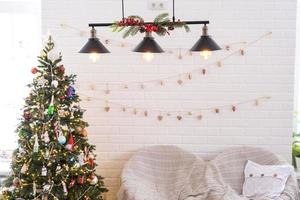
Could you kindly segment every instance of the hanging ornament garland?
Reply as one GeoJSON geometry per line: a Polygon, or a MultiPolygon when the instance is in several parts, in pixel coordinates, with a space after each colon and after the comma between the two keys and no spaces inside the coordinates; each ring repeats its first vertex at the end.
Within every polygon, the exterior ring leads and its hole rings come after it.
{"type": "MultiPolygon", "coordinates": [[[[263,96],[253,99],[246,100],[244,101],[234,102],[230,104],[219,105],[210,107],[196,108],[185,110],[186,109],[178,110],[166,110],[153,108],[149,108],[117,103],[112,101],[105,100],[105,104],[104,109],[105,112],[110,112],[113,107],[120,111],[130,113],[134,115],[138,115],[140,116],[147,117],[151,115],[152,117],[156,117],[158,121],[162,121],[165,118],[170,118],[175,117],[179,122],[185,118],[194,118],[198,120],[202,120],[204,118],[204,114],[212,113],[219,114],[224,111],[230,111],[234,113],[237,112],[239,106],[247,104],[251,104],[255,106],[259,106],[263,102],[271,99],[271,96],[263,96]]],[[[104,100],[99,98],[93,98],[89,97],[92,99],[97,100],[104,100]]],[[[81,94],[83,97],[87,95],[81,94]]]]}
{"type": "Polygon", "coordinates": [[[179,20],[174,22],[169,18],[169,14],[167,13],[162,13],[155,17],[154,21],[151,23],[145,23],[144,19],[142,17],[138,16],[130,16],[120,21],[114,22],[111,26],[113,32],[120,32],[124,31],[123,35],[123,39],[131,35],[132,36],[136,35],[138,33],[142,33],[146,32],[150,33],[153,32],[160,36],[163,36],[167,34],[169,35],[171,30],[172,31],[177,28],[184,28],[186,32],[190,32],[190,29],[186,23],[182,22],[179,20]]]}

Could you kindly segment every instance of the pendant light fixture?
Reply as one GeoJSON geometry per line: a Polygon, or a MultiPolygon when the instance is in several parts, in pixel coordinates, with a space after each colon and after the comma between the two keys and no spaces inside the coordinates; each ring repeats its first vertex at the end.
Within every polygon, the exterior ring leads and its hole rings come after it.
{"type": "Polygon", "coordinates": [[[194,45],[190,50],[193,51],[199,51],[201,56],[205,59],[207,59],[211,56],[212,52],[211,51],[221,50],[221,49],[217,43],[208,35],[208,29],[206,24],[205,23],[202,29],[202,34],[200,38],[194,45]]]}
{"type": "Polygon", "coordinates": [[[99,59],[100,55],[101,54],[106,53],[110,53],[108,49],[103,45],[97,37],[96,34],[96,29],[93,27],[92,26],[91,32],[91,36],[88,40],[88,41],[82,48],[79,52],[80,53],[89,53],[89,56],[92,61],[95,62],[99,59]]]}
{"type": "MultiPolygon", "coordinates": [[[[202,35],[196,43],[191,49],[191,51],[199,51],[201,56],[202,56],[206,59],[211,55],[211,51],[219,50],[221,49],[215,41],[208,35],[207,30],[207,24],[209,24],[209,21],[182,21],[187,25],[196,25],[203,24],[202,35]]],[[[99,54],[106,53],[110,53],[104,45],[100,41],[96,36],[96,31],[94,27],[104,27],[113,25],[113,23],[92,23],[88,25],[92,28],[91,33],[91,37],[85,45],[78,53],[89,53],[93,60],[98,58],[99,54]]],[[[151,32],[146,32],[146,34],[142,41],[133,49],[133,52],[143,53],[144,60],[150,61],[153,57],[153,53],[163,53],[164,51],[154,39],[151,32]]],[[[173,15],[171,23],[176,21],[175,14],[175,0],[173,0],[173,15]]],[[[124,13],[124,0],[121,0],[122,4],[122,19],[125,20],[124,13]]],[[[151,22],[146,22],[143,24],[154,24],[151,22]]]]}
{"type": "Polygon", "coordinates": [[[150,62],[154,57],[153,53],[163,53],[164,51],[160,46],[154,39],[151,32],[147,32],[146,31],[145,36],[141,42],[133,49],[133,52],[136,52],[143,53],[143,57],[146,61],[150,62]]]}

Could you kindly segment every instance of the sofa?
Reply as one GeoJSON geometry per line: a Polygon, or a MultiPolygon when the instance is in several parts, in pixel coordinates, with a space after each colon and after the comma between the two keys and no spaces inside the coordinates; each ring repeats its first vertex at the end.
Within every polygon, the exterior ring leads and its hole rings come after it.
{"type": "MultiPolygon", "coordinates": [[[[133,155],[125,165],[121,175],[121,186],[118,195],[118,200],[202,200],[206,199],[213,200],[248,200],[248,198],[242,196],[242,191],[244,179],[244,168],[247,161],[250,160],[263,165],[271,165],[286,164],[286,162],[278,156],[267,150],[262,148],[252,147],[238,147],[225,150],[212,159],[207,161],[175,146],[158,145],[149,147],[142,149],[133,155]]],[[[299,200],[296,175],[293,173],[288,179],[285,188],[280,197],[275,200],[299,200]]],[[[259,199],[262,200],[269,200],[269,198],[259,199]]]]}

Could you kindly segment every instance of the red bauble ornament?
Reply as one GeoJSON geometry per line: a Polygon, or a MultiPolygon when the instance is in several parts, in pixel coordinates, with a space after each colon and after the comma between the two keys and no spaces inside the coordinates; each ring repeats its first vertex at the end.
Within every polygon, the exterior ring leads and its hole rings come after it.
{"type": "Polygon", "coordinates": [[[69,184],[69,188],[72,188],[75,184],[75,180],[73,179],[71,179],[69,184]]]}
{"type": "Polygon", "coordinates": [[[39,70],[35,67],[31,69],[31,73],[34,74],[36,74],[38,71],[39,70]]]}
{"type": "Polygon", "coordinates": [[[61,96],[60,98],[61,100],[65,100],[66,97],[65,96],[61,96]]]}
{"type": "Polygon", "coordinates": [[[74,149],[74,139],[72,134],[71,133],[68,140],[68,144],[66,146],[67,149],[71,151],[74,149]]]}
{"type": "Polygon", "coordinates": [[[58,68],[58,71],[62,73],[64,73],[65,70],[64,65],[60,65],[58,68]]]}
{"type": "Polygon", "coordinates": [[[78,176],[77,181],[78,184],[83,184],[84,182],[84,176],[78,176]]]}
{"type": "Polygon", "coordinates": [[[94,159],[90,158],[89,158],[88,162],[91,167],[93,168],[94,166],[94,159]]]}

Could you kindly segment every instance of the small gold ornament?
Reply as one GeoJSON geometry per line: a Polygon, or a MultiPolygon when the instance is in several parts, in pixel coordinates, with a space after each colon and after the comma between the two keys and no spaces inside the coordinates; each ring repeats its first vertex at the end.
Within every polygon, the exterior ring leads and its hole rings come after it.
{"type": "Polygon", "coordinates": [[[86,129],[81,129],[83,130],[79,133],[84,137],[87,137],[88,133],[86,129]]]}

